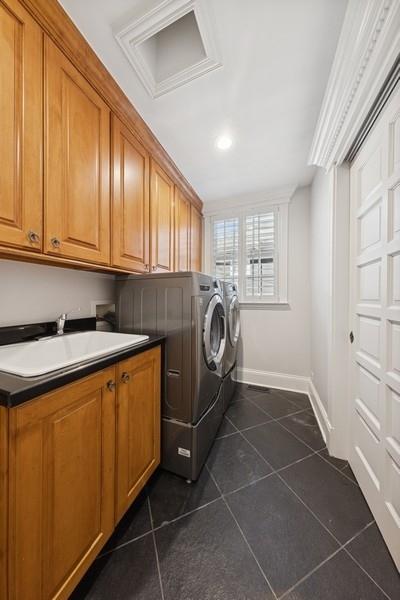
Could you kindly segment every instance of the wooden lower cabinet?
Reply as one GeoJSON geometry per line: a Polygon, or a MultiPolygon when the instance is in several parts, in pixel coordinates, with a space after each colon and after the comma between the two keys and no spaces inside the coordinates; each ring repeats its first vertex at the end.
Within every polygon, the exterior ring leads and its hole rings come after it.
{"type": "Polygon", "coordinates": [[[136,497],[160,462],[160,367],[161,363],[160,346],[118,364],[117,369],[118,392],[116,418],[117,443],[116,448],[116,521],[120,519],[136,497]]]}
{"type": "Polygon", "coordinates": [[[135,498],[159,463],[160,449],[160,348],[157,347],[12,409],[0,408],[0,594],[1,600],[62,600],[67,599],[114,530],[115,524],[135,498]]]}

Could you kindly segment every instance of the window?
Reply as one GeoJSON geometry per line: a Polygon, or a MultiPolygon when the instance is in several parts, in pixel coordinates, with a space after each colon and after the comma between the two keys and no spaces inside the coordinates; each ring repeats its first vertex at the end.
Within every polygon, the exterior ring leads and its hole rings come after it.
{"type": "Polygon", "coordinates": [[[287,259],[287,226],[288,204],[251,209],[244,209],[233,211],[233,215],[211,217],[209,233],[211,238],[210,266],[212,274],[221,279],[235,282],[238,286],[241,303],[257,304],[278,303],[287,303],[286,263],[287,259]]]}

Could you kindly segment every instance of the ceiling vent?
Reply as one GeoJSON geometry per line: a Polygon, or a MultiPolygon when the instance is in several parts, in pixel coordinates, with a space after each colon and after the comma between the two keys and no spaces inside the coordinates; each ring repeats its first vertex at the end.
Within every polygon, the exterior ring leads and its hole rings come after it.
{"type": "Polygon", "coordinates": [[[150,95],[156,98],[222,65],[215,40],[211,19],[207,13],[202,0],[165,0],[153,9],[130,21],[115,32],[115,37],[150,95]]]}

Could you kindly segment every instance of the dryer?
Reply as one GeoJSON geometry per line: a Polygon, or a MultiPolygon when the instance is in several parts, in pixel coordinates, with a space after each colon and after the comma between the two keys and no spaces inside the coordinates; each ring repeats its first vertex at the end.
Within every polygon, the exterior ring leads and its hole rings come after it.
{"type": "Polygon", "coordinates": [[[189,480],[197,479],[222,419],[223,409],[222,383],[226,342],[226,321],[222,288],[218,280],[204,274],[192,272],[160,273],[143,276],[120,276],[117,280],[117,326],[119,331],[131,331],[166,335],[165,356],[165,388],[162,401],[162,449],[161,466],[189,480]]]}
{"type": "Polygon", "coordinates": [[[240,333],[240,313],[238,292],[236,284],[222,281],[222,285],[227,326],[227,332],[224,358],[223,365],[223,402],[224,412],[228,407],[235,391],[236,383],[233,379],[237,356],[240,333]]]}

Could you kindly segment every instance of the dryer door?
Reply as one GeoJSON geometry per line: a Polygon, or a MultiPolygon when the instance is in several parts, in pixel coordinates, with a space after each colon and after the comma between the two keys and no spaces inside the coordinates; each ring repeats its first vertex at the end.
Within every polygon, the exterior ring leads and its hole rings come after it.
{"type": "Polygon", "coordinates": [[[228,332],[230,344],[235,347],[238,341],[240,333],[240,320],[239,301],[237,296],[234,296],[229,306],[228,313],[228,332]]]}
{"type": "Polygon", "coordinates": [[[203,332],[203,351],[205,360],[208,368],[213,371],[218,370],[221,365],[225,349],[226,339],[226,331],[225,314],[222,297],[216,293],[211,299],[208,304],[204,319],[203,332]]]}

